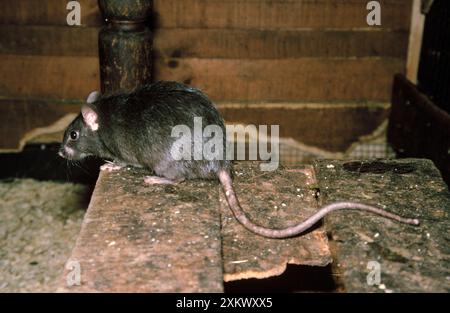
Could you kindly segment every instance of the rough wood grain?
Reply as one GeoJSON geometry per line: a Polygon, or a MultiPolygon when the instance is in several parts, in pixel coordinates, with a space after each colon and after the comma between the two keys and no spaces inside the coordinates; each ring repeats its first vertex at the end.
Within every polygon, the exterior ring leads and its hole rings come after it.
{"type": "Polygon", "coordinates": [[[420,157],[431,159],[441,171],[445,181],[450,183],[450,160],[449,156],[450,138],[450,114],[440,108],[434,103],[403,75],[396,75],[394,83],[392,98],[392,109],[388,131],[388,140],[400,156],[405,157],[407,156],[420,157]]]}
{"type": "Polygon", "coordinates": [[[78,238],[70,260],[79,262],[81,269],[81,286],[66,286],[67,269],[63,274],[59,291],[71,292],[221,292],[223,288],[221,255],[220,220],[216,182],[192,181],[174,186],[148,186],[143,183],[143,176],[147,173],[140,171],[123,169],[117,172],[109,173],[101,172],[78,238]]]}
{"type": "Polygon", "coordinates": [[[220,102],[216,105],[228,124],[261,125],[279,125],[280,137],[293,139],[306,145],[332,152],[344,152],[360,137],[373,133],[389,116],[389,104],[384,103],[303,103],[299,102],[285,103],[254,103],[250,102],[236,103],[228,103],[220,102]]]}
{"type": "MultiPolygon", "coordinates": [[[[264,103],[241,102],[220,102],[216,105],[228,124],[280,125],[280,136],[284,138],[292,138],[308,146],[331,152],[344,152],[359,138],[372,133],[387,119],[389,112],[389,105],[380,103],[367,104],[363,103],[264,103]]],[[[65,115],[71,113],[78,113],[84,100],[77,100],[71,103],[50,100],[0,99],[0,150],[19,151],[25,141],[32,138],[27,137],[33,130],[53,124],[65,115]]],[[[63,124],[59,130],[50,129],[40,134],[44,135],[54,131],[58,133],[45,137],[54,142],[54,138],[62,139],[63,124]]]]}
{"type": "MultiPolygon", "coordinates": [[[[172,80],[183,81],[204,90],[215,101],[223,100],[282,101],[294,100],[311,101],[354,101],[363,100],[386,101],[390,98],[393,74],[404,72],[404,62],[399,59],[382,58],[345,59],[309,58],[273,60],[200,59],[188,58],[184,59],[159,60],[155,65],[154,80],[172,80]]],[[[57,57],[4,55],[0,60],[0,71],[4,78],[0,83],[0,94],[7,97],[41,97],[67,99],[83,99],[93,90],[99,90],[99,80],[98,57],[73,57],[65,56],[57,57]]]]}
{"type": "Polygon", "coordinates": [[[62,133],[73,118],[74,114],[80,110],[81,102],[65,103],[61,101],[42,100],[8,99],[0,99],[0,151],[20,151],[26,143],[34,137],[48,133],[59,133],[58,142],[62,139],[62,133]],[[64,119],[67,115],[69,117],[64,119]]]}
{"type": "MultiPolygon", "coordinates": [[[[212,29],[164,29],[157,29],[154,35],[154,43],[155,57],[175,57],[264,59],[310,57],[352,57],[381,56],[405,58],[408,41],[408,33],[403,31],[370,31],[364,30],[358,31],[336,30],[300,30],[212,29]]],[[[72,27],[21,25],[0,25],[0,53],[7,54],[12,54],[82,56],[98,56],[98,27],[72,27]]]]}
{"type": "Polygon", "coordinates": [[[403,159],[399,160],[355,161],[318,161],[314,164],[323,203],[328,203],[340,200],[354,200],[375,204],[397,214],[416,217],[421,220],[421,225],[417,227],[401,224],[368,213],[350,212],[334,212],[325,219],[325,225],[328,231],[336,270],[347,292],[450,292],[449,274],[450,252],[448,244],[450,231],[449,215],[450,205],[450,194],[438,171],[430,160],[420,159],[403,159]],[[381,285],[369,286],[366,280],[370,270],[366,267],[370,261],[377,261],[381,267],[381,285]]]}
{"type": "Polygon", "coordinates": [[[98,58],[94,57],[48,56],[3,55],[0,59],[0,72],[2,76],[0,83],[0,96],[13,98],[16,97],[21,98],[28,97],[56,99],[85,99],[90,92],[94,90],[99,90],[99,69],[98,58]]]}
{"type": "Polygon", "coordinates": [[[149,21],[149,15],[152,8],[152,1],[138,0],[99,0],[98,2],[103,16],[104,16],[108,23],[103,27],[99,33],[98,45],[99,49],[100,71],[101,91],[102,95],[109,95],[130,92],[141,86],[152,83],[152,33],[148,27],[149,21]]]}
{"type": "MultiPolygon", "coordinates": [[[[234,218],[226,202],[224,194],[220,191],[220,196],[222,223],[222,248],[224,272],[224,281],[231,281],[252,278],[265,278],[282,274],[288,264],[319,266],[324,266],[331,262],[326,235],[321,227],[301,236],[287,239],[269,239],[258,236],[246,230],[234,218]]],[[[283,228],[298,223],[313,214],[317,209],[314,186],[316,184],[312,167],[302,167],[285,169],[281,168],[272,172],[261,172],[258,163],[240,162],[234,167],[234,185],[239,199],[246,213],[257,224],[273,228],[283,228]]]]}
{"type": "Polygon", "coordinates": [[[20,25],[0,25],[0,53],[5,54],[17,55],[78,56],[89,56],[98,57],[98,35],[100,28],[96,27],[72,27],[50,26],[20,25]]]}
{"type": "MultiPolygon", "coordinates": [[[[318,0],[289,1],[281,0],[183,0],[154,0],[155,22],[158,27],[171,28],[285,28],[367,28],[366,17],[368,13],[366,9],[366,2],[359,0],[318,0]]],[[[58,0],[24,0],[18,1],[0,0],[0,22],[6,24],[62,25],[66,25],[66,2],[58,0]]],[[[382,26],[375,28],[409,29],[411,9],[411,0],[382,0],[382,26]]],[[[83,26],[97,26],[102,24],[102,18],[95,0],[80,0],[82,11],[81,22],[83,26]]]]}
{"type": "Polygon", "coordinates": [[[409,40],[407,59],[407,72],[406,72],[408,79],[412,81],[413,83],[417,83],[418,68],[419,68],[421,50],[422,46],[422,41],[425,22],[425,15],[421,11],[421,6],[424,1],[418,0],[413,0],[410,31],[409,40]]]}
{"type": "MultiPolygon", "coordinates": [[[[336,0],[304,0],[300,1],[292,0],[287,1],[283,0],[229,0],[225,1],[219,0],[185,0],[181,1],[175,0],[156,0],[153,5],[158,18],[158,25],[168,28],[190,28],[194,27],[213,28],[346,28],[368,27],[366,20],[367,13],[366,6],[367,2],[359,0],[348,0],[344,1],[336,0]]],[[[411,7],[411,0],[381,0],[383,16],[381,27],[407,30],[409,26],[411,7]]]]}
{"type": "Polygon", "coordinates": [[[155,33],[154,45],[157,55],[168,57],[227,58],[258,59],[316,57],[352,57],[381,56],[405,58],[408,40],[406,31],[377,31],[317,30],[303,29],[295,30],[279,29],[275,30],[243,29],[164,29],[157,29],[155,33]]]}
{"type": "Polygon", "coordinates": [[[175,80],[185,82],[204,90],[213,100],[231,100],[274,101],[278,100],[287,101],[293,100],[312,101],[331,101],[335,100],[350,101],[364,100],[385,101],[390,99],[393,77],[395,73],[403,73],[405,69],[404,61],[400,59],[388,58],[335,59],[325,58],[310,58],[263,60],[213,59],[183,58],[165,60],[158,59],[154,65],[155,71],[154,80],[175,80]]]}
{"type": "MultiPolygon", "coordinates": [[[[67,25],[67,15],[69,12],[66,8],[68,1],[54,0],[24,0],[18,1],[0,0],[0,22],[3,24],[24,25],[22,24],[35,25],[67,25]]],[[[81,22],[82,26],[95,25],[102,25],[102,19],[98,5],[96,0],[78,0],[81,7],[81,22]]]]}
{"type": "Polygon", "coordinates": [[[100,67],[101,89],[102,94],[107,95],[130,92],[141,86],[152,83],[152,49],[151,32],[147,29],[126,32],[104,27],[99,35],[99,51],[100,67]]]}

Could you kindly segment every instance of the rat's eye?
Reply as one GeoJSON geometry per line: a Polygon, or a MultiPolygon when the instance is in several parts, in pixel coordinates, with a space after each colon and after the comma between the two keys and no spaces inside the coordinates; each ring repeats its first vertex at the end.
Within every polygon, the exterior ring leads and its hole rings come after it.
{"type": "Polygon", "coordinates": [[[78,132],[74,131],[71,131],[70,134],[70,138],[73,140],[77,140],[78,138],[78,132]]]}

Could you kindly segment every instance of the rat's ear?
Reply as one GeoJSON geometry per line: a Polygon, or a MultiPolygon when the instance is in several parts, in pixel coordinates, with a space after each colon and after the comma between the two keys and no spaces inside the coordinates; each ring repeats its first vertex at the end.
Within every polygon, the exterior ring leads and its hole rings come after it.
{"type": "Polygon", "coordinates": [[[96,102],[101,97],[101,93],[98,91],[94,91],[90,93],[86,101],[89,104],[96,102]]]}
{"type": "Polygon", "coordinates": [[[93,105],[89,104],[84,104],[81,109],[81,111],[84,121],[92,131],[97,131],[99,127],[98,120],[98,115],[93,105]]]}

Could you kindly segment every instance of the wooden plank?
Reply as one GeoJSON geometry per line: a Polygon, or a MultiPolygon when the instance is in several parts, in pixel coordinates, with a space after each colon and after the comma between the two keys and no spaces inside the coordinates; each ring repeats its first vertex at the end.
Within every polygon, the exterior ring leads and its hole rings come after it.
{"type": "Polygon", "coordinates": [[[100,28],[94,27],[72,27],[50,26],[14,25],[0,25],[0,38],[2,38],[0,45],[0,53],[4,54],[19,55],[44,55],[67,56],[98,56],[98,35],[100,28]]]}
{"type": "Polygon", "coordinates": [[[414,0],[413,3],[411,23],[410,32],[408,52],[407,63],[407,69],[406,73],[409,80],[414,83],[417,83],[417,77],[420,59],[423,33],[425,21],[425,16],[421,12],[421,5],[422,1],[418,0],[414,0]]]}
{"type": "MultiPolygon", "coordinates": [[[[223,192],[220,193],[222,228],[222,250],[225,282],[243,279],[256,278],[266,278],[282,274],[288,264],[306,265],[323,267],[331,262],[331,258],[326,234],[322,228],[317,228],[300,236],[281,240],[263,238],[248,231],[239,224],[230,211],[223,192]]],[[[239,200],[249,217],[257,224],[273,228],[283,228],[298,223],[316,212],[317,204],[315,192],[312,188],[316,183],[312,166],[307,166],[295,168],[280,168],[274,171],[266,172],[261,172],[258,162],[240,162],[234,165],[234,184],[239,200]]]]}
{"type": "MultiPolygon", "coordinates": [[[[64,130],[74,117],[74,113],[78,113],[80,109],[81,103],[64,103],[60,101],[43,100],[7,99],[0,99],[0,151],[20,151],[27,141],[42,134],[61,132],[64,130]]],[[[62,139],[61,135],[58,140],[62,139]]]]}
{"type": "MultiPolygon", "coordinates": [[[[368,28],[366,21],[367,13],[366,2],[359,0],[349,0],[345,1],[337,0],[306,0],[300,1],[286,0],[207,0],[154,0],[155,24],[164,28],[242,28],[246,29],[295,28],[368,28]]],[[[7,24],[62,25],[66,25],[66,2],[58,0],[24,0],[18,1],[0,0],[0,23],[7,24]]],[[[409,29],[411,8],[411,0],[381,0],[382,14],[382,26],[376,28],[409,29]]],[[[96,26],[101,25],[102,19],[95,0],[80,0],[82,13],[81,22],[83,26],[96,26]]]]}
{"type": "MultiPolygon", "coordinates": [[[[214,100],[230,100],[273,101],[281,100],[288,101],[332,101],[336,100],[349,101],[370,100],[387,101],[390,97],[393,74],[405,72],[403,60],[389,58],[381,59],[366,58],[362,59],[327,59],[313,58],[270,60],[201,59],[189,58],[186,59],[172,59],[165,63],[161,60],[155,64],[154,80],[177,80],[191,84],[204,90],[214,100]]],[[[94,57],[48,56],[26,56],[4,55],[0,60],[0,73],[4,78],[0,83],[0,94],[6,97],[40,97],[70,99],[84,99],[90,91],[99,89],[98,58],[94,57]]]]}
{"type": "Polygon", "coordinates": [[[69,292],[223,292],[219,207],[216,183],[209,181],[189,181],[173,186],[146,186],[143,181],[143,176],[149,173],[142,170],[130,169],[123,169],[117,172],[101,172],[73,252],[69,261],[78,262],[81,272],[81,285],[67,285],[67,277],[71,271],[66,269],[62,276],[59,291],[69,292]]]}
{"type": "MultiPolygon", "coordinates": [[[[167,28],[242,28],[246,29],[295,28],[368,28],[366,20],[367,12],[366,7],[367,1],[355,0],[348,0],[344,1],[338,0],[305,0],[301,1],[291,0],[249,0],[245,1],[239,0],[185,0],[181,1],[175,0],[155,0],[154,6],[157,17],[157,26],[167,28]]],[[[411,10],[411,0],[380,0],[382,11],[382,25],[378,28],[388,28],[408,30],[411,10]]]]}
{"type": "Polygon", "coordinates": [[[449,156],[450,138],[450,114],[441,109],[436,105],[424,94],[419,91],[417,87],[409,81],[402,75],[397,75],[395,78],[392,99],[392,109],[388,131],[388,139],[400,157],[421,157],[431,159],[441,171],[445,181],[450,183],[450,160],[449,156]]]}
{"type": "Polygon", "coordinates": [[[375,32],[371,31],[309,30],[277,30],[209,29],[158,29],[155,34],[154,48],[158,56],[184,58],[231,58],[258,59],[316,57],[350,57],[383,56],[405,58],[408,41],[407,33],[402,31],[383,31],[375,32]]]}
{"type": "MultiPolygon", "coordinates": [[[[182,58],[186,57],[207,58],[248,58],[253,59],[313,57],[352,57],[381,56],[405,58],[408,41],[408,34],[403,31],[375,31],[309,30],[263,30],[223,29],[158,29],[154,35],[154,48],[156,57],[175,57],[182,58]]],[[[50,55],[73,56],[98,56],[98,37],[99,27],[69,27],[47,26],[9,25],[0,25],[0,53],[7,54],[50,55]]]]}
{"type": "MultiPolygon", "coordinates": [[[[222,103],[216,105],[228,124],[275,125],[280,125],[280,137],[285,138],[291,138],[308,146],[330,152],[344,152],[359,138],[372,133],[389,117],[389,104],[337,103],[329,104],[307,103],[222,103]]],[[[41,136],[41,143],[45,140],[53,142],[61,140],[63,131],[70,121],[69,119],[55,129],[46,127],[53,124],[68,114],[78,113],[84,100],[79,100],[72,103],[68,103],[61,101],[39,100],[0,99],[0,151],[18,151],[28,141],[41,136]],[[36,134],[36,129],[41,130],[36,134]]]]}
{"type": "Polygon", "coordinates": [[[158,59],[154,66],[154,80],[172,80],[181,81],[203,89],[214,100],[227,100],[274,101],[280,100],[289,101],[333,101],[337,100],[348,101],[368,100],[385,101],[390,99],[393,77],[395,73],[403,73],[405,69],[404,61],[400,59],[386,58],[339,59],[321,58],[310,58],[266,60],[206,59],[190,58],[183,59],[172,59],[165,61],[158,59]]]}
{"type": "Polygon", "coordinates": [[[318,184],[323,204],[345,199],[377,204],[392,212],[406,216],[418,217],[422,224],[417,227],[398,223],[372,214],[352,211],[343,211],[332,213],[325,219],[325,226],[329,234],[329,240],[333,255],[336,274],[347,292],[450,292],[449,271],[450,254],[448,247],[449,234],[450,194],[437,169],[431,160],[421,159],[400,159],[402,160],[352,161],[316,161],[315,166],[318,184]],[[369,275],[369,272],[376,273],[376,268],[368,262],[377,262],[379,266],[380,280],[377,284],[369,285],[368,280],[374,282],[375,275],[369,275]]]}
{"type": "MultiPolygon", "coordinates": [[[[69,12],[66,8],[68,1],[54,0],[42,0],[38,1],[34,0],[22,0],[18,1],[0,0],[0,23],[5,24],[21,25],[25,24],[32,25],[67,25],[67,15],[69,12]]],[[[91,0],[78,0],[81,7],[81,22],[82,26],[102,25],[102,18],[99,10],[97,1],[91,0]]]]}
{"type": "Polygon", "coordinates": [[[217,103],[219,110],[228,124],[261,125],[280,125],[280,138],[291,138],[305,145],[330,152],[344,152],[360,137],[373,133],[389,116],[389,105],[385,104],[337,103],[308,104],[302,103],[264,103],[260,104],[248,103],[217,103]]]}
{"type": "Polygon", "coordinates": [[[0,94],[5,97],[41,97],[53,99],[85,99],[88,94],[94,90],[99,90],[99,69],[98,58],[94,57],[50,56],[29,56],[3,55],[0,59],[0,73],[3,78],[0,82],[0,94]]]}

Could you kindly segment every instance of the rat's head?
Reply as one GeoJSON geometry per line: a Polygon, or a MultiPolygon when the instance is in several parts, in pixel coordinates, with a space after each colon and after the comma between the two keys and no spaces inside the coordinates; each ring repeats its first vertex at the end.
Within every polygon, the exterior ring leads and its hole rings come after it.
{"type": "Polygon", "coordinates": [[[98,135],[99,121],[97,109],[94,103],[99,99],[100,95],[101,94],[96,91],[90,94],[87,100],[87,103],[82,106],[81,112],[68,127],[65,132],[62,144],[58,153],[61,157],[71,160],[80,160],[91,155],[99,156],[100,150],[102,145],[98,135]]]}

